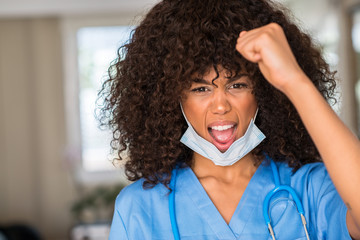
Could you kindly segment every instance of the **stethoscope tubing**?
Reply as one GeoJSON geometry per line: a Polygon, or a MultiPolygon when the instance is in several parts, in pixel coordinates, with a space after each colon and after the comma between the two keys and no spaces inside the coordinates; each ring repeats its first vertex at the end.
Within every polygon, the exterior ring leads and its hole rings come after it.
{"type": "Polygon", "coordinates": [[[282,185],[280,182],[279,173],[276,165],[274,161],[266,154],[265,153],[266,158],[270,163],[272,169],[275,185],[274,189],[269,192],[266,196],[263,203],[263,216],[264,218],[270,234],[273,240],[276,240],[274,231],[271,224],[271,219],[269,215],[269,208],[270,202],[273,196],[277,193],[281,191],[286,191],[290,194],[294,201],[300,216],[306,236],[307,240],[310,240],[309,235],[306,226],[306,220],[304,216],[305,214],[302,203],[300,199],[293,188],[288,185],[282,185]]]}
{"type": "Polygon", "coordinates": [[[176,220],[175,201],[175,189],[176,181],[177,169],[175,169],[172,173],[172,174],[169,187],[170,187],[171,191],[169,195],[169,207],[170,219],[173,235],[175,240],[180,240],[180,236],[178,226],[176,220]]]}
{"type": "Polygon", "coordinates": [[[273,160],[266,155],[266,158],[271,161],[270,162],[273,173],[274,180],[275,184],[275,188],[268,193],[265,198],[263,204],[263,214],[265,221],[267,225],[270,223],[270,219],[268,209],[269,211],[269,206],[271,198],[278,192],[283,191],[287,191],[292,197],[294,201],[298,211],[300,214],[305,215],[303,207],[300,199],[293,188],[292,188],[288,185],[281,185],[280,182],[278,171],[276,165],[273,160]]]}

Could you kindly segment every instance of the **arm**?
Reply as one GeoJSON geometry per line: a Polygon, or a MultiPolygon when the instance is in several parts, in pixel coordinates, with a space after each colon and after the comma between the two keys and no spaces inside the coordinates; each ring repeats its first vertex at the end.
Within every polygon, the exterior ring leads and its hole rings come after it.
{"type": "Polygon", "coordinates": [[[347,218],[347,225],[349,232],[353,238],[360,239],[360,193],[359,189],[360,183],[360,144],[358,140],[337,116],[296,62],[296,60],[292,53],[282,29],[278,24],[270,24],[269,25],[247,32],[242,32],[237,42],[236,49],[246,58],[250,61],[258,63],[261,71],[266,79],[273,85],[285,94],[292,102],[296,108],[303,122],[314,142],[320,154],[332,180],[342,199],[348,207],[347,218]]]}

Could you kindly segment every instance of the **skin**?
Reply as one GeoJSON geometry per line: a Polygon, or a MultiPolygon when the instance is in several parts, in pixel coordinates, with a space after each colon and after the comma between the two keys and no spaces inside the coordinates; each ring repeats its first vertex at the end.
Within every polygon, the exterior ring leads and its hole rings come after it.
{"type": "MultiPolygon", "coordinates": [[[[264,77],[275,87],[284,93],[295,106],[303,122],[314,142],[320,154],[334,184],[342,199],[348,207],[347,218],[347,225],[349,232],[353,239],[360,239],[360,192],[357,188],[360,184],[360,144],[357,138],[341,121],[299,66],[292,52],[282,28],[278,24],[273,23],[247,32],[241,32],[237,41],[236,50],[248,60],[257,63],[264,77]]],[[[210,160],[195,154],[192,168],[225,221],[229,223],[243,192],[256,169],[252,162],[254,156],[250,153],[232,166],[222,167],[214,165],[210,160]]],[[[196,122],[192,115],[194,110],[190,111],[188,104],[190,94],[185,94],[188,98],[182,101],[185,114],[193,119],[189,123],[196,122]]],[[[204,126],[193,127],[200,134],[203,130],[205,138],[204,126]]],[[[225,99],[226,92],[220,92],[217,99],[225,99]]],[[[199,116],[199,122],[204,121],[205,116],[199,116]]],[[[200,126],[206,124],[206,120],[200,126]]],[[[203,105],[207,107],[211,105],[203,105]]]]}

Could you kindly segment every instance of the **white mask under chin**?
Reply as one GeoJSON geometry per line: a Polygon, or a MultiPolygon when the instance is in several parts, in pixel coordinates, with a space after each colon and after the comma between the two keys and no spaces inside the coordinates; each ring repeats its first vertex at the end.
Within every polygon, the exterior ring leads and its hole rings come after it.
{"type": "Polygon", "coordinates": [[[257,113],[257,111],[253,119],[251,119],[250,123],[245,133],[242,137],[238,139],[224,152],[220,152],[214,145],[197,134],[187,119],[181,106],[182,112],[188,125],[188,128],[180,140],[182,143],[200,155],[213,161],[215,165],[224,166],[228,166],[232,165],[243,157],[250,152],[263,141],[266,137],[254,123],[257,113]]]}

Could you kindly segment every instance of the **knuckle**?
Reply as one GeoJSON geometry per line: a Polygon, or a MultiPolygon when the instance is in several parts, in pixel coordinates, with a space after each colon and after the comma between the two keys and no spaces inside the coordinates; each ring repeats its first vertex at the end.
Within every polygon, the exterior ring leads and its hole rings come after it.
{"type": "Polygon", "coordinates": [[[271,28],[273,32],[274,30],[274,34],[275,33],[283,32],[283,28],[277,23],[272,23],[271,28]]]}
{"type": "Polygon", "coordinates": [[[273,32],[271,31],[266,31],[261,34],[261,38],[263,41],[267,41],[271,39],[272,39],[273,32]]]}
{"type": "Polygon", "coordinates": [[[270,22],[269,26],[271,29],[276,30],[281,29],[281,26],[277,23],[273,23],[275,22],[271,23],[270,22]]]}

